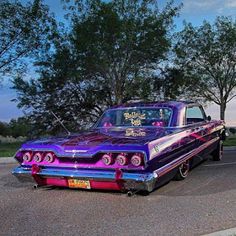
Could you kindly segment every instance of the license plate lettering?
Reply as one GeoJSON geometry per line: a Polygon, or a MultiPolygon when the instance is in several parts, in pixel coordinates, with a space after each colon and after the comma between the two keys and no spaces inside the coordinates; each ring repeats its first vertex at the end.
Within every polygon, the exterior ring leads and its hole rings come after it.
{"type": "Polygon", "coordinates": [[[68,179],[68,186],[71,188],[78,188],[87,189],[91,189],[90,182],[91,181],[86,180],[70,179],[68,179]]]}

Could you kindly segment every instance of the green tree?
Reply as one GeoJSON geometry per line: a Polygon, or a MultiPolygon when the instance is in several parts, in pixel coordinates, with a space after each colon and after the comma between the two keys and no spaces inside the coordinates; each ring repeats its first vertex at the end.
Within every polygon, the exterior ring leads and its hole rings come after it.
{"type": "Polygon", "coordinates": [[[8,134],[16,138],[20,136],[27,137],[30,135],[29,133],[31,129],[31,125],[25,117],[20,117],[16,119],[11,119],[11,120],[8,125],[8,134]]]}
{"type": "Polygon", "coordinates": [[[106,107],[121,103],[133,98],[155,99],[158,94],[152,92],[155,80],[164,63],[168,58],[168,54],[171,47],[171,30],[173,26],[173,19],[178,13],[179,7],[175,7],[171,1],[161,11],[153,0],[136,0],[128,1],[120,0],[112,1],[87,0],[83,1],[76,1],[74,5],[66,4],[72,11],[68,13],[72,28],[68,35],[64,35],[64,39],[60,45],[56,47],[56,53],[51,57],[39,63],[41,67],[41,75],[39,79],[26,82],[20,78],[15,79],[15,88],[18,93],[19,106],[32,109],[32,118],[43,123],[46,128],[53,128],[51,112],[53,111],[70,126],[80,128],[91,122],[96,120],[106,107]]]}
{"type": "Polygon", "coordinates": [[[0,135],[5,136],[9,135],[9,128],[7,123],[5,122],[1,122],[0,120],[0,135]]]}
{"type": "Polygon", "coordinates": [[[155,80],[154,78],[154,83],[153,94],[155,91],[159,94],[160,98],[160,99],[167,100],[175,100],[176,98],[181,99],[181,98],[185,98],[184,95],[183,91],[188,88],[188,86],[187,81],[183,79],[184,75],[182,71],[178,69],[173,66],[171,67],[167,66],[162,72],[155,80]]]}
{"type": "Polygon", "coordinates": [[[14,72],[18,72],[23,68],[26,63],[29,63],[29,58],[39,56],[43,51],[46,52],[50,49],[50,40],[54,38],[56,33],[56,24],[47,6],[43,4],[41,0],[35,0],[24,5],[18,1],[1,0],[0,3],[0,79],[2,79],[4,75],[8,75],[13,76],[14,72]]]}
{"type": "Polygon", "coordinates": [[[227,17],[218,17],[215,22],[211,24],[205,21],[200,27],[193,27],[192,24],[185,24],[184,30],[178,34],[178,40],[176,46],[176,50],[178,57],[177,62],[177,68],[183,72],[184,78],[188,81],[190,85],[188,89],[189,93],[192,96],[203,98],[207,101],[213,102],[220,106],[220,118],[224,120],[227,103],[233,99],[236,95],[235,91],[236,85],[236,22],[227,17]]]}
{"type": "Polygon", "coordinates": [[[31,132],[30,134],[31,129],[31,125],[28,120],[24,117],[20,117],[16,119],[10,119],[12,120],[8,123],[4,122],[0,122],[0,135],[5,136],[11,136],[16,138],[20,136],[28,137],[31,136],[31,132]]]}

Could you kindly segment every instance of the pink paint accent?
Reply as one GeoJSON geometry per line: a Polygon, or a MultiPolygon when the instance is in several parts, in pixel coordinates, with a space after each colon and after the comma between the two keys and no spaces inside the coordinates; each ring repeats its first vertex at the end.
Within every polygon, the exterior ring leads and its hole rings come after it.
{"type": "Polygon", "coordinates": [[[123,174],[122,170],[120,169],[116,169],[115,174],[115,178],[117,181],[121,179],[123,174]]]}
{"type": "Polygon", "coordinates": [[[122,188],[121,184],[116,182],[109,182],[95,181],[91,180],[90,183],[92,189],[101,189],[116,190],[121,190],[122,188]]]}
{"type": "Polygon", "coordinates": [[[103,125],[103,127],[112,127],[113,126],[112,123],[108,122],[105,122],[103,125]]]}
{"type": "MultiPolygon", "coordinates": [[[[98,181],[90,180],[90,183],[91,189],[98,189],[117,190],[121,190],[123,185],[120,184],[122,183],[116,182],[110,182],[98,181]]],[[[68,182],[69,181],[65,178],[45,178],[44,181],[44,185],[50,185],[62,187],[69,187],[68,182]]]]}
{"type": "Polygon", "coordinates": [[[152,125],[153,126],[164,127],[164,122],[160,121],[155,121],[157,122],[153,122],[152,125]]]}
{"type": "Polygon", "coordinates": [[[32,165],[31,174],[37,184],[41,186],[46,185],[45,181],[46,180],[37,175],[40,171],[40,167],[36,164],[34,164],[32,165]]]}
{"type": "Polygon", "coordinates": [[[47,178],[45,179],[46,185],[51,185],[64,187],[68,187],[68,183],[67,179],[63,178],[47,178]]]}
{"type": "Polygon", "coordinates": [[[196,133],[192,133],[190,136],[195,138],[203,142],[206,142],[207,141],[206,138],[205,138],[200,135],[196,133]]]}
{"type": "Polygon", "coordinates": [[[40,172],[40,167],[38,165],[34,164],[32,165],[31,174],[34,175],[40,172]]]}

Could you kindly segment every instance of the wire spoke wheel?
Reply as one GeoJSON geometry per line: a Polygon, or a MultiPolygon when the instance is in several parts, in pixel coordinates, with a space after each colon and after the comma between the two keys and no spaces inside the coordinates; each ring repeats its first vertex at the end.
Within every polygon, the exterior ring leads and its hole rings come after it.
{"type": "Polygon", "coordinates": [[[177,173],[174,179],[177,180],[182,180],[186,178],[189,172],[190,166],[190,161],[188,160],[186,161],[179,166],[177,173]]]}
{"type": "Polygon", "coordinates": [[[223,142],[221,139],[218,143],[217,148],[213,151],[212,155],[213,159],[213,161],[220,161],[222,160],[223,152],[223,142]]]}
{"type": "Polygon", "coordinates": [[[186,162],[182,164],[179,168],[179,170],[182,176],[185,177],[188,175],[189,169],[189,161],[186,161],[186,162]]]}

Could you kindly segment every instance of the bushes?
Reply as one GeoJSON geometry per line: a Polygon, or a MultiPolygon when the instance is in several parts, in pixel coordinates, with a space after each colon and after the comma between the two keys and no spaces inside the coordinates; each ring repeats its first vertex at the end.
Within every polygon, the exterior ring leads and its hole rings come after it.
{"type": "Polygon", "coordinates": [[[0,158],[3,157],[12,157],[20,147],[21,146],[21,142],[15,142],[13,143],[1,143],[0,146],[0,158]]]}
{"type": "Polygon", "coordinates": [[[229,132],[234,135],[236,134],[236,128],[231,127],[230,129],[229,127],[229,132]]]}
{"type": "Polygon", "coordinates": [[[29,133],[31,125],[29,123],[26,118],[22,117],[21,117],[17,119],[13,119],[8,123],[4,122],[0,122],[0,135],[4,137],[11,137],[15,138],[20,137],[27,137],[29,133]]]}

